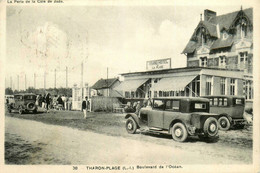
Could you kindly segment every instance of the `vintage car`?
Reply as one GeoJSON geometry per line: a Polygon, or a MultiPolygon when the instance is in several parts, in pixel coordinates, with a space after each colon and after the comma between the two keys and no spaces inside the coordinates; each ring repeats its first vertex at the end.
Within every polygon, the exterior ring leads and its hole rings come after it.
{"type": "Polygon", "coordinates": [[[244,128],[245,124],[247,123],[243,116],[245,107],[245,98],[240,96],[203,96],[204,98],[208,98],[210,101],[210,113],[215,113],[220,115],[219,120],[218,118],[219,125],[219,129],[222,130],[229,130],[231,127],[236,128],[244,128]]]}
{"type": "Polygon", "coordinates": [[[198,135],[202,139],[216,139],[218,136],[218,115],[216,114],[209,113],[209,100],[204,98],[186,97],[177,97],[173,98],[157,98],[153,99],[152,107],[146,107],[141,109],[138,115],[130,113],[125,116],[126,120],[126,128],[127,132],[131,134],[135,133],[137,129],[142,128],[147,128],[148,126],[149,131],[156,132],[160,132],[164,133],[171,134],[174,140],[180,142],[184,142],[190,134],[190,136],[198,135]]]}
{"type": "Polygon", "coordinates": [[[19,114],[25,113],[27,112],[31,112],[36,113],[37,111],[37,107],[35,103],[36,101],[36,96],[35,94],[23,93],[21,94],[15,94],[14,97],[14,103],[10,103],[8,106],[8,112],[11,113],[13,109],[14,110],[18,110],[19,114]]]}

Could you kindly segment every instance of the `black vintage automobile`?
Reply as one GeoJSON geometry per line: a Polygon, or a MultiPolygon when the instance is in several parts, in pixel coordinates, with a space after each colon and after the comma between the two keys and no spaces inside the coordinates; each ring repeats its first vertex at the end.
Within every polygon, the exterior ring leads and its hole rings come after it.
{"type": "Polygon", "coordinates": [[[126,128],[127,132],[132,134],[136,132],[137,129],[145,127],[146,128],[148,127],[150,131],[155,132],[159,132],[171,134],[174,140],[180,142],[184,142],[189,135],[192,136],[197,135],[203,139],[216,139],[218,136],[218,122],[217,120],[219,115],[211,113],[209,113],[209,100],[204,98],[178,97],[173,98],[159,98],[153,99],[152,107],[146,107],[141,109],[138,115],[131,113],[128,114],[124,117],[127,119],[126,124],[126,128]]]}
{"type": "Polygon", "coordinates": [[[36,95],[34,94],[27,93],[24,93],[20,94],[15,94],[14,97],[14,103],[12,103],[8,104],[8,108],[7,108],[9,113],[13,112],[11,111],[14,110],[18,110],[19,114],[30,112],[37,113],[37,105],[35,104],[36,100],[36,95]]]}
{"type": "Polygon", "coordinates": [[[226,131],[230,129],[232,126],[232,128],[243,129],[245,125],[247,122],[244,118],[243,116],[245,107],[245,98],[241,96],[230,96],[224,95],[226,96],[202,96],[210,100],[210,113],[215,113],[220,115],[218,121],[220,130],[222,130],[226,131]]]}

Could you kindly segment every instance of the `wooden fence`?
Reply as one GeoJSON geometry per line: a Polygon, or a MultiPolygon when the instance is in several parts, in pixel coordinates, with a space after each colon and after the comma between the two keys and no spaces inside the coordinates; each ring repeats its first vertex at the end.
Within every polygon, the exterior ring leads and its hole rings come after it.
{"type": "Polygon", "coordinates": [[[96,96],[91,98],[91,110],[95,112],[100,111],[113,111],[113,104],[118,104],[116,103],[120,104],[121,103],[118,98],[114,97],[106,97],[100,96],[96,96]]]}

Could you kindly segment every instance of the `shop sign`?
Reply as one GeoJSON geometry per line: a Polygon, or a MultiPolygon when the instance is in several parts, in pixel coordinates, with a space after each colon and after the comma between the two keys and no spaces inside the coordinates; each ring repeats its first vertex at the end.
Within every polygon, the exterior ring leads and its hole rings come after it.
{"type": "Polygon", "coordinates": [[[166,69],[170,69],[171,67],[171,58],[166,58],[168,59],[163,59],[148,61],[146,63],[146,70],[157,70],[166,69]]]}

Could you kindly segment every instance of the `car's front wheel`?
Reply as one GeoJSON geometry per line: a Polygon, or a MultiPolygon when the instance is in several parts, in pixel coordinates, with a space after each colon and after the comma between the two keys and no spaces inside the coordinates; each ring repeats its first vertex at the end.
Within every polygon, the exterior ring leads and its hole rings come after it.
{"type": "Polygon", "coordinates": [[[229,130],[230,126],[230,122],[227,117],[223,116],[219,118],[218,121],[220,130],[226,131],[229,130]]]}
{"type": "Polygon", "coordinates": [[[172,135],[172,138],[176,141],[180,142],[184,142],[187,139],[188,135],[186,128],[184,125],[185,124],[179,123],[175,123],[172,127],[171,131],[172,135]]]}
{"type": "Polygon", "coordinates": [[[205,121],[203,129],[204,131],[205,136],[210,137],[214,137],[218,135],[218,123],[216,119],[212,117],[209,118],[205,121]]]}
{"type": "Polygon", "coordinates": [[[137,125],[133,118],[131,117],[127,119],[126,124],[126,129],[128,133],[133,134],[135,133],[137,129],[137,125]]]}

